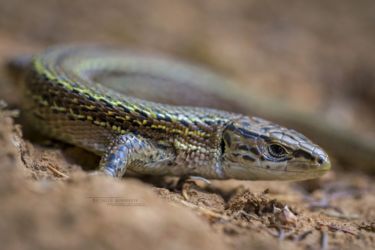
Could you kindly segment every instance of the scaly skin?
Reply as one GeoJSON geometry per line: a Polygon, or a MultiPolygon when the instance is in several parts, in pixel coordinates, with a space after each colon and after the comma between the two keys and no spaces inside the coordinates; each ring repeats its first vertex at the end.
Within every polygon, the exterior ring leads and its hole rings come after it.
{"type": "MultiPolygon", "coordinates": [[[[34,57],[28,68],[25,80],[26,92],[25,112],[37,129],[49,136],[84,148],[101,156],[100,170],[109,175],[120,177],[127,171],[143,174],[168,175],[197,175],[207,178],[225,179],[232,178],[250,180],[298,180],[316,178],[330,169],[330,164],[327,154],[319,147],[297,132],[258,118],[206,108],[168,105],[144,100],[125,95],[129,88],[129,82],[140,85],[145,81],[160,85],[160,91],[168,91],[175,94],[177,89],[183,89],[180,94],[190,96],[195,94],[187,92],[189,84],[198,85],[206,81],[216,81],[218,78],[212,74],[192,66],[169,60],[104,47],[76,47],[68,46],[51,48],[34,57]],[[165,82],[174,88],[161,88],[165,82]],[[108,86],[112,84],[115,78],[115,86],[108,86]]],[[[176,101],[181,97],[175,96],[176,101]]]]}

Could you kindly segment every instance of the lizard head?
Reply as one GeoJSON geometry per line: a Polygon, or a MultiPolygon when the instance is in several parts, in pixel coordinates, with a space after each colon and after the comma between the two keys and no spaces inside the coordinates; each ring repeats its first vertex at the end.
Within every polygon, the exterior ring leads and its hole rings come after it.
{"type": "Polygon", "coordinates": [[[221,164],[226,177],[231,178],[252,180],[302,180],[316,178],[322,175],[330,169],[331,165],[327,154],[318,146],[301,134],[293,130],[288,129],[259,118],[253,117],[243,117],[227,125],[223,132],[222,143],[222,159],[221,164]]]}

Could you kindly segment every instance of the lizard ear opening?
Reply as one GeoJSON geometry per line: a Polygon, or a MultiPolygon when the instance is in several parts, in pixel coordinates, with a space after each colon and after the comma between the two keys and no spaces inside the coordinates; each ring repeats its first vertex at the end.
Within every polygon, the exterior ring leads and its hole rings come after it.
{"type": "Polygon", "coordinates": [[[220,145],[221,149],[221,155],[223,155],[225,153],[225,149],[226,147],[224,139],[222,137],[220,145]]]}

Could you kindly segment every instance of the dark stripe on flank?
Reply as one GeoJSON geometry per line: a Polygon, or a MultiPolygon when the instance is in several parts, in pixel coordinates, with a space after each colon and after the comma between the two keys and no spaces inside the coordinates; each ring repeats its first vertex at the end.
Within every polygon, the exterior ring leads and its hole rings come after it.
{"type": "Polygon", "coordinates": [[[204,120],[205,121],[203,122],[209,126],[213,125],[214,123],[212,121],[208,120],[204,120]]]}
{"type": "Polygon", "coordinates": [[[122,110],[127,113],[130,113],[131,112],[128,108],[123,105],[119,105],[122,110]]]}
{"type": "Polygon", "coordinates": [[[164,115],[164,116],[159,114],[158,112],[156,115],[156,119],[160,121],[172,122],[172,120],[170,116],[168,115],[164,115]]]}
{"type": "Polygon", "coordinates": [[[148,114],[143,111],[144,110],[139,109],[135,108],[137,109],[134,109],[134,113],[135,111],[140,117],[144,118],[148,118],[148,114]]]}
{"type": "Polygon", "coordinates": [[[190,124],[186,121],[184,120],[180,120],[180,123],[186,127],[189,127],[190,124]]]}
{"type": "Polygon", "coordinates": [[[172,122],[172,120],[170,116],[169,115],[165,115],[164,120],[168,122],[172,122]]]}
{"type": "Polygon", "coordinates": [[[86,98],[90,101],[94,102],[98,101],[91,95],[86,93],[84,94],[86,98]]]}

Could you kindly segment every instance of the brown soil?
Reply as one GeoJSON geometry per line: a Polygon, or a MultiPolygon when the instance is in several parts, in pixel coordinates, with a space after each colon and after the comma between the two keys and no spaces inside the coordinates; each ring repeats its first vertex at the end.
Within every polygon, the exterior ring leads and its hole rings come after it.
{"type": "MultiPolygon", "coordinates": [[[[123,249],[284,249],[375,249],[375,196],[374,177],[355,171],[356,166],[349,166],[349,171],[336,164],[333,171],[318,180],[296,183],[280,182],[214,181],[210,184],[188,181],[179,186],[176,178],[129,177],[119,180],[88,174],[98,163],[98,158],[78,148],[35,135],[18,115],[22,98],[16,85],[7,77],[3,66],[0,71],[0,99],[4,99],[8,105],[0,104],[0,240],[2,249],[123,249]]],[[[375,5],[369,0],[357,4],[351,1],[291,1],[286,2],[272,1],[167,1],[160,0],[136,5],[131,1],[94,1],[89,5],[84,1],[21,1],[0,1],[0,59],[3,64],[10,56],[37,51],[52,43],[75,42],[94,42],[115,43],[146,50],[160,50],[210,67],[227,74],[272,98],[285,99],[306,110],[317,110],[360,131],[374,132],[375,69],[375,35],[373,27],[375,5]]]]}

